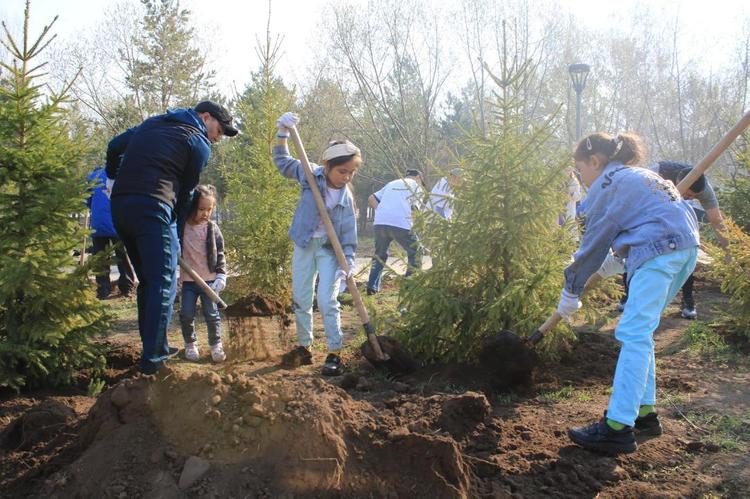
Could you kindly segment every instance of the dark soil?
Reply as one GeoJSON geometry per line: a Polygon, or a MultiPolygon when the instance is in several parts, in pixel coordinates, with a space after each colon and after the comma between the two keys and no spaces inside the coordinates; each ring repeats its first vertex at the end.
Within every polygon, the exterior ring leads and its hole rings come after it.
{"type": "Polygon", "coordinates": [[[288,308],[275,300],[253,293],[239,299],[227,307],[224,313],[230,317],[258,317],[285,316],[288,308]]]}
{"type": "Polygon", "coordinates": [[[405,349],[398,340],[392,337],[379,335],[377,338],[382,352],[390,358],[384,361],[379,360],[369,341],[363,342],[360,348],[362,355],[369,361],[371,365],[377,368],[381,368],[395,375],[407,374],[413,372],[418,368],[418,364],[405,349]]]}
{"type": "MultiPolygon", "coordinates": [[[[598,332],[580,332],[579,341],[556,362],[538,362],[532,383],[510,392],[497,389],[497,371],[462,365],[422,368],[400,378],[371,368],[362,358],[345,352],[349,375],[324,379],[318,374],[323,354],[313,348],[313,365],[290,370],[278,370],[279,355],[251,362],[238,355],[222,365],[175,362],[159,377],[126,377],[97,398],[44,394],[37,397],[7,397],[0,401],[0,496],[15,497],[484,497],[745,497],[750,486],[750,460],[746,441],[738,440],[738,447],[727,447],[692,420],[694,414],[730,414],[742,421],[750,412],[750,370],[746,365],[714,362],[675,349],[688,322],[676,317],[671,308],[656,336],[660,407],[664,436],[640,440],[637,453],[613,458],[586,451],[568,441],[567,428],[600,418],[607,401],[619,347],[608,325],[598,332]]],[[[254,342],[268,341],[277,318],[244,317],[236,324],[252,324],[254,342]]],[[[709,318],[714,307],[722,307],[724,297],[699,287],[701,315],[709,318]]],[[[129,355],[121,354],[123,369],[129,355]]],[[[234,333],[249,336],[246,328],[234,333]]]]}

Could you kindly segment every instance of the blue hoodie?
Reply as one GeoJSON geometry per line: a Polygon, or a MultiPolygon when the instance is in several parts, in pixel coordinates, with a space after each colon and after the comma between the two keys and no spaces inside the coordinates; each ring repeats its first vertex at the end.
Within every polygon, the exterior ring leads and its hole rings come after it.
{"type": "Polygon", "coordinates": [[[87,199],[87,204],[91,212],[90,219],[90,226],[94,230],[93,237],[118,237],[112,221],[110,200],[104,192],[106,177],[104,166],[101,166],[94,169],[92,173],[88,175],[87,181],[96,183],[90,188],[91,196],[87,199]]]}
{"type": "Polygon", "coordinates": [[[178,215],[189,208],[193,190],[198,183],[200,173],[206,165],[210,155],[210,143],[205,125],[199,115],[193,109],[175,109],[161,115],[150,117],[139,125],[124,132],[110,140],[107,152],[106,172],[108,177],[116,180],[113,188],[112,197],[134,194],[151,196],[164,202],[177,209],[178,215]]]}
{"type": "Polygon", "coordinates": [[[629,277],[646,261],[657,256],[674,251],[698,246],[700,242],[697,220],[689,204],[682,198],[672,182],[665,180],[652,171],[637,167],[628,167],[613,161],[605,167],[602,173],[592,184],[579,209],[579,216],[583,218],[585,227],[580,246],[574,257],[574,262],[565,269],[565,289],[576,295],[581,293],[587,279],[600,268],[610,249],[626,260],[625,267],[629,277]]]}

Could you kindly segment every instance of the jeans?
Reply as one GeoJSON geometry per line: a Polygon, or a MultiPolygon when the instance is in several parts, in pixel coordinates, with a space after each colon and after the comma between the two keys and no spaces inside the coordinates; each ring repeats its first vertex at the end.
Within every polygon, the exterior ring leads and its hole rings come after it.
{"type": "MultiPolygon", "coordinates": [[[[185,343],[192,343],[197,341],[194,322],[198,297],[200,297],[203,314],[207,327],[209,345],[213,346],[221,341],[221,329],[220,316],[218,307],[195,282],[189,281],[184,281],[182,287],[180,314],[181,329],[185,343]]],[[[214,281],[208,281],[209,284],[214,281]]]]}
{"type": "MultiPolygon", "coordinates": [[[[133,291],[135,278],[133,269],[124,246],[119,244],[119,239],[115,237],[92,237],[93,255],[97,254],[103,251],[111,251],[113,247],[119,273],[118,286],[120,293],[126,295],[133,291]]],[[[106,298],[111,292],[111,287],[109,266],[107,263],[107,268],[96,275],[97,289],[97,296],[100,298],[106,298]]]]}
{"type": "Polygon", "coordinates": [[[643,263],[635,272],[630,281],[630,294],[622,316],[615,330],[615,337],[622,344],[614,376],[613,391],[608,408],[607,417],[621,424],[633,426],[641,405],[654,405],[656,401],[655,364],[653,334],[659,324],[661,314],[667,305],[675,296],[695,267],[697,256],[697,248],[689,248],[658,256],[643,263]]]}
{"type": "Polygon", "coordinates": [[[170,324],[176,291],[176,270],[178,262],[179,244],[174,212],[168,204],[146,195],[120,195],[112,198],[112,214],[114,225],[129,255],[139,281],[137,289],[138,323],[143,348],[141,366],[144,371],[150,372],[158,368],[169,355],[167,332],[170,324]]]}
{"type": "Polygon", "coordinates": [[[375,243],[375,254],[372,260],[371,269],[368,280],[367,289],[371,292],[376,292],[380,290],[382,272],[388,257],[388,250],[391,243],[394,240],[406,251],[408,264],[406,276],[410,275],[416,270],[421,269],[421,254],[419,241],[413,231],[397,227],[385,225],[374,225],[375,243]]]}
{"type": "Polygon", "coordinates": [[[341,279],[335,279],[336,272],[339,267],[334,252],[330,249],[323,246],[327,238],[312,238],[307,246],[303,248],[295,244],[292,260],[292,295],[299,344],[308,347],[313,343],[313,298],[316,276],[319,276],[317,295],[318,307],[322,316],[329,351],[337,351],[341,349],[342,343],[342,336],[340,316],[340,306],[337,298],[341,279]]]}

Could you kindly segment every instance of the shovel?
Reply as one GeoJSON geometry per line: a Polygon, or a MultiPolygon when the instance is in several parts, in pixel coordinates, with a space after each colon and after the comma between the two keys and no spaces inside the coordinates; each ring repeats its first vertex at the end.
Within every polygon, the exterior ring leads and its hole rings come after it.
{"type": "MultiPolygon", "coordinates": [[[[395,339],[386,336],[378,337],[372,324],[353,277],[349,275],[347,279],[347,286],[367,337],[367,341],[362,350],[368,360],[377,367],[384,367],[390,371],[398,373],[411,372],[416,364],[395,339]]],[[[329,241],[333,248],[339,266],[348,276],[350,273],[350,269],[327,210],[296,127],[292,127],[289,131],[291,138],[294,143],[308,183],[314,198],[329,241]]]]}
{"type": "MultiPolygon", "coordinates": [[[[538,329],[527,338],[523,338],[510,331],[504,331],[487,339],[480,354],[480,362],[488,369],[497,373],[499,378],[506,379],[521,383],[529,381],[535,358],[535,348],[545,335],[555,327],[563,317],[555,311],[538,329]]],[[[722,138],[701,160],[681,182],[676,187],[682,196],[688,189],[714,162],[750,124],[750,110],[722,138]]],[[[586,282],[583,293],[596,286],[602,278],[595,272],[586,282]]]]}
{"type": "Polygon", "coordinates": [[[180,266],[204,292],[208,296],[210,300],[217,304],[218,307],[221,311],[227,308],[226,304],[214,290],[202,279],[199,274],[186,263],[181,256],[177,258],[180,266]]]}

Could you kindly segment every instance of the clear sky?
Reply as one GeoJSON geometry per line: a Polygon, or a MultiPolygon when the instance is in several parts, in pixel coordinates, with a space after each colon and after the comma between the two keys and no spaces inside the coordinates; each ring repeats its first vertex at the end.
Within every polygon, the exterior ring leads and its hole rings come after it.
{"type": "MultiPolygon", "coordinates": [[[[614,1],[592,0],[559,0],[560,4],[588,25],[606,27],[608,23],[617,23],[632,10],[647,5],[671,26],[676,13],[679,17],[681,57],[701,59],[705,64],[721,64],[729,60],[739,33],[750,30],[750,0],[620,0],[614,1]]],[[[235,88],[242,88],[247,81],[251,70],[258,66],[255,51],[256,38],[265,38],[267,7],[267,0],[182,0],[182,5],[192,11],[195,23],[211,43],[211,49],[220,78],[219,87],[222,92],[229,93],[235,88]]],[[[320,32],[320,21],[338,0],[273,0],[272,31],[283,36],[283,55],[278,70],[285,79],[294,83],[304,83],[307,68],[319,48],[318,41],[324,37],[320,32]]],[[[55,31],[63,41],[90,30],[103,20],[108,9],[116,4],[118,0],[32,0],[32,29],[38,29],[59,14],[55,31]]],[[[0,16],[16,33],[20,28],[25,0],[0,0],[0,16]]],[[[433,0],[432,5],[451,3],[447,0],[433,0]]]]}

